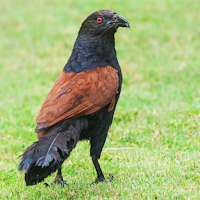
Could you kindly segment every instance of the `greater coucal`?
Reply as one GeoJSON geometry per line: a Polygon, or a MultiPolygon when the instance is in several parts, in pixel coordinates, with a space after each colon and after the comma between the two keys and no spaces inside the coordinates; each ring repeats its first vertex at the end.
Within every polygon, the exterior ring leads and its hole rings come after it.
{"type": "Polygon", "coordinates": [[[112,122],[116,105],[120,95],[122,80],[122,73],[116,55],[114,34],[119,27],[130,27],[126,19],[122,17],[115,12],[108,10],[100,10],[90,15],[82,24],[71,55],[60,76],[49,93],[44,103],[36,120],[37,124],[35,131],[38,135],[38,141],[29,146],[22,156],[22,160],[19,166],[20,171],[25,171],[25,177],[26,185],[33,185],[44,180],[49,175],[57,170],[57,176],[54,182],[64,184],[63,178],[61,172],[61,165],[69,156],[71,151],[76,145],[78,141],[86,139],[90,141],[90,154],[97,173],[97,178],[93,183],[105,180],[103,173],[98,162],[107,136],[108,130],[112,122]]]}

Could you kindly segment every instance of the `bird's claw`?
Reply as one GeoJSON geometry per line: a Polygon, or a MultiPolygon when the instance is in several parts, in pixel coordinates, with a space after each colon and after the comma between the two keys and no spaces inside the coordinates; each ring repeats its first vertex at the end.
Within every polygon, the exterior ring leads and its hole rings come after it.
{"type": "Polygon", "coordinates": [[[109,180],[111,182],[113,179],[113,175],[109,175],[111,176],[108,178],[108,182],[109,180]]]}
{"type": "Polygon", "coordinates": [[[90,184],[96,184],[100,182],[111,182],[113,179],[113,175],[111,175],[108,179],[107,181],[104,177],[100,177],[96,178],[97,179],[90,184]]]}
{"type": "Polygon", "coordinates": [[[43,185],[47,187],[49,186],[51,186],[47,183],[45,181],[43,185]]]}
{"type": "Polygon", "coordinates": [[[105,178],[103,177],[99,177],[95,179],[96,180],[91,183],[92,184],[96,184],[100,182],[105,182],[105,178]]]}
{"type": "Polygon", "coordinates": [[[53,184],[57,183],[62,185],[60,186],[63,187],[65,186],[63,185],[67,185],[67,182],[63,180],[63,178],[59,176],[58,175],[52,183],[53,184]]]}
{"type": "Polygon", "coordinates": [[[50,184],[49,184],[45,182],[44,185],[47,187],[53,184],[56,184],[57,183],[61,185],[61,187],[64,187],[64,185],[67,185],[67,182],[63,180],[63,178],[59,176],[57,176],[54,181],[50,184]]]}

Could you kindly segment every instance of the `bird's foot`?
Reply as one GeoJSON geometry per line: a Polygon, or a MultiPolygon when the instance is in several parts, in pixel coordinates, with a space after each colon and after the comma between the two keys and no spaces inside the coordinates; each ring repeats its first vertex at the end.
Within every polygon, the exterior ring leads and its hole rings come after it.
{"type": "Polygon", "coordinates": [[[92,184],[96,184],[100,182],[106,182],[104,177],[99,177],[95,179],[96,180],[91,183],[92,184]]]}
{"type": "Polygon", "coordinates": [[[111,176],[108,178],[108,182],[109,180],[111,182],[113,179],[113,175],[109,175],[111,176]]]}
{"type": "Polygon", "coordinates": [[[95,178],[97,179],[90,184],[96,184],[100,182],[108,182],[108,181],[111,182],[113,178],[113,175],[112,175],[107,179],[109,180],[107,180],[103,177],[101,177],[95,178]]]}
{"type": "Polygon", "coordinates": [[[55,179],[52,183],[55,184],[56,183],[61,184],[61,187],[64,187],[64,185],[67,185],[67,182],[63,180],[63,177],[59,175],[57,175],[55,179]]]}
{"type": "MultiPolygon", "coordinates": [[[[67,182],[63,180],[63,177],[59,175],[57,175],[55,179],[51,184],[52,186],[52,184],[56,184],[57,183],[61,185],[61,187],[64,187],[64,185],[67,185],[67,182]]],[[[46,183],[43,184],[46,186],[50,186],[50,184],[46,183]]]]}

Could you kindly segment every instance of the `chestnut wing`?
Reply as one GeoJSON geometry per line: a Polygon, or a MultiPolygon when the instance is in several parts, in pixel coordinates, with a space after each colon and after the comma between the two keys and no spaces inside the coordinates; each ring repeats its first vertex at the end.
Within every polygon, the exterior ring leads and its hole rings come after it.
{"type": "Polygon", "coordinates": [[[115,97],[118,90],[119,79],[117,70],[112,67],[108,65],[105,67],[98,67],[94,70],[83,72],[77,73],[73,72],[67,73],[64,70],[61,75],[54,85],[47,97],[44,103],[36,120],[37,124],[36,128],[36,132],[38,133],[62,120],[71,118],[75,118],[95,113],[107,105],[110,104],[108,111],[110,112],[113,108],[115,104],[115,97]]]}

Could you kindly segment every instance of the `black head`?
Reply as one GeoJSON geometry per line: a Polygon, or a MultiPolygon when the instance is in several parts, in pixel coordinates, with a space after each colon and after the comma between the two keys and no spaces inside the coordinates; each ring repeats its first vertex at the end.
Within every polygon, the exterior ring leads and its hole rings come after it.
{"type": "Polygon", "coordinates": [[[79,35],[88,35],[93,37],[104,34],[113,33],[113,35],[116,31],[118,27],[125,27],[130,28],[130,26],[126,19],[116,13],[116,12],[108,10],[101,10],[91,14],[82,24],[81,28],[79,32],[79,35]]]}
{"type": "Polygon", "coordinates": [[[68,73],[73,71],[77,73],[84,71],[93,70],[97,67],[105,67],[107,64],[115,68],[120,72],[120,67],[117,60],[115,46],[115,42],[114,35],[118,27],[126,27],[130,28],[130,26],[126,19],[125,19],[113,11],[107,10],[101,10],[91,14],[82,24],[71,55],[67,63],[63,69],[68,73]]]}

